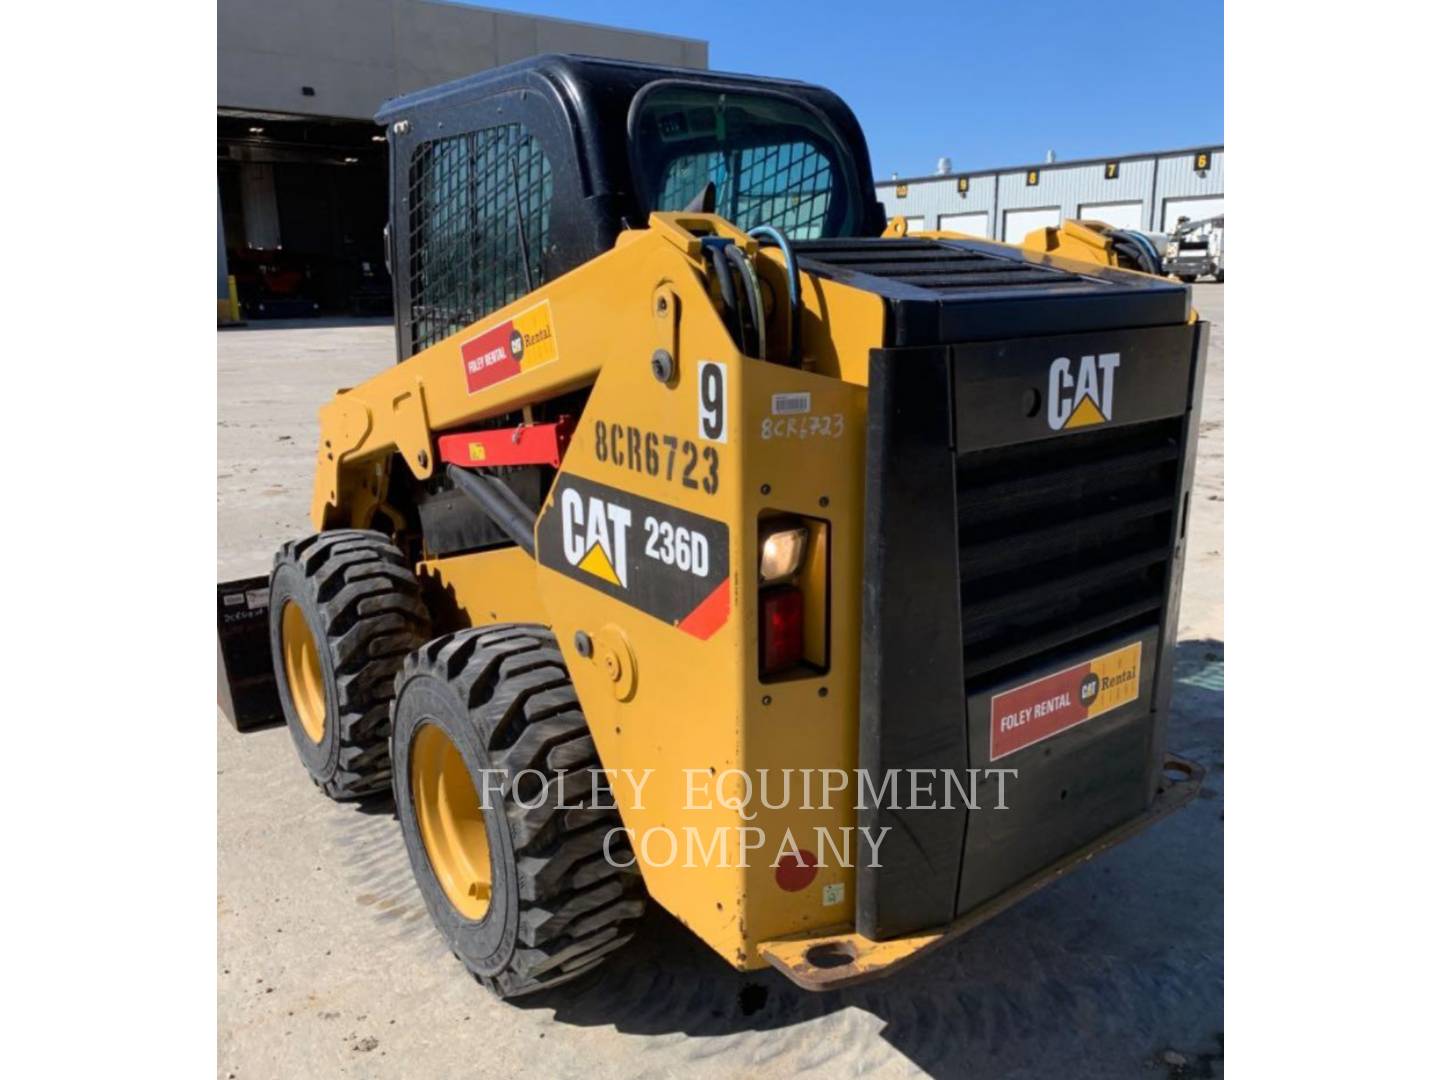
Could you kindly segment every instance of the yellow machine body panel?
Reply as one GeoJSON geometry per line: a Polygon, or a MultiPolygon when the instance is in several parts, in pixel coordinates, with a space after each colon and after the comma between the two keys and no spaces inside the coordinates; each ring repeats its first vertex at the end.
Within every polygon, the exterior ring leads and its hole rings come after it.
{"type": "Polygon", "coordinates": [[[1018,247],[1040,254],[1053,255],[1105,267],[1120,268],[1121,264],[1115,253],[1113,241],[1088,223],[1068,218],[1058,226],[1049,226],[1034,230],[1026,235],[1018,247]]]}
{"type": "MultiPolygon", "coordinates": [[[[638,800],[629,773],[616,784],[616,797],[651,895],[735,964],[761,966],[756,947],[765,938],[851,919],[852,870],[835,865],[820,869],[812,887],[791,892],[778,883],[776,862],[788,830],[798,849],[817,854],[816,828],[838,837],[854,825],[853,801],[846,793],[831,799],[831,809],[806,811],[780,793],[788,770],[854,770],[857,741],[860,568],[863,512],[864,392],[852,384],[736,355],[719,321],[707,310],[694,328],[682,314],[682,354],[674,387],[658,383],[640,363],[603,370],[554,490],[563,491],[574,477],[635,496],[722,524],[729,548],[723,614],[694,634],[641,611],[547,565],[555,556],[541,541],[539,585],[606,768],[650,774],[638,800]],[[831,633],[827,671],[765,684],[758,679],[758,547],[761,516],[778,511],[826,522],[831,633]],[[714,493],[684,488],[663,464],[657,477],[615,460],[613,428],[631,426],[685,443],[697,439],[696,370],[699,363],[724,363],[727,373],[727,441],[715,446],[719,481],[714,493]],[[828,434],[801,434],[794,418],[770,413],[776,396],[810,393],[811,418],[824,418],[828,434]],[[596,643],[589,659],[575,652],[575,632],[585,631],[596,643]],[[802,437],[824,448],[823,455],[795,452],[802,437]],[[597,453],[599,424],[611,446],[597,453]],[[765,793],[758,789],[762,770],[773,783],[765,793]]],[[[645,542],[650,523],[637,517],[629,528],[629,544],[645,542]]],[[[823,611],[806,623],[823,635],[827,621],[823,611]]],[[[682,294],[682,313],[704,300],[682,294]]],[[[542,516],[565,513],[551,500],[542,516]]],[[[598,511],[586,505],[587,524],[598,511]]]]}
{"type": "MultiPolygon", "coordinates": [[[[422,560],[416,567],[439,618],[465,625],[524,620],[549,625],[557,635],[649,895],[737,967],[762,967],[762,941],[854,923],[854,862],[862,855],[851,787],[857,752],[866,408],[869,351],[884,340],[884,304],[869,293],[806,274],[801,275],[803,366],[796,368],[741,355],[706,289],[698,233],[726,236],[753,255],[768,297],[784,296],[784,259],[711,215],[655,214],[648,229],[626,233],[614,249],[337,398],[324,408],[312,518],[318,528],[369,524],[376,514],[397,515],[385,496],[395,457],[420,480],[435,473],[438,434],[591,384],[591,392],[537,525],[537,559],[514,547],[422,560]],[[802,516],[819,528],[807,559],[806,652],[818,669],[766,683],[759,678],[759,552],[761,523],[778,515],[802,516]],[[696,620],[669,618],[626,596],[667,550],[662,526],[700,520],[724,538],[725,574],[696,620]],[[466,343],[537,309],[550,346],[543,361],[479,391],[467,384],[466,343]],[[722,372],[721,433],[705,423],[701,365],[722,372]],[[674,377],[662,383],[650,369],[656,348],[674,355],[674,377]],[[587,656],[576,645],[582,632],[591,644],[587,656]]],[[[770,303],[770,354],[789,350],[784,305],[770,303]]]]}
{"type": "Polygon", "coordinates": [[[423,560],[416,567],[429,606],[441,624],[475,626],[491,623],[534,621],[541,607],[533,560],[516,546],[423,560]]]}

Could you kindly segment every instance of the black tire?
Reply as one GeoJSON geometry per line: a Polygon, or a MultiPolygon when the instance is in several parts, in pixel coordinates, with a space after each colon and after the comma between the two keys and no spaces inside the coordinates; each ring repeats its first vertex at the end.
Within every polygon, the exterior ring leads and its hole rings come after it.
{"type": "Polygon", "coordinates": [[[643,887],[631,862],[623,834],[612,837],[611,860],[604,853],[605,836],[620,823],[616,810],[589,806],[591,775],[600,765],[554,635],[540,626],[504,623],[439,637],[408,658],[397,680],[392,746],[397,813],[416,881],[436,926],[455,955],[489,989],[504,999],[555,987],[592,970],[633,937],[633,923],[645,910],[643,887]],[[439,728],[460,755],[476,791],[486,791],[495,808],[483,813],[491,882],[487,910],[472,919],[458,909],[437,876],[418,824],[413,769],[417,734],[430,724],[439,728]],[[526,773],[525,808],[517,801],[516,776],[536,769],[546,777],[543,801],[538,778],[526,773]],[[586,809],[557,809],[562,797],[572,806],[584,803],[586,809]],[[493,770],[498,783],[484,784],[484,770],[493,770]],[[553,782],[563,768],[565,784],[553,782]]]}
{"type": "Polygon", "coordinates": [[[380,533],[361,530],[334,530],[285,544],[275,557],[270,586],[270,640],[277,686],[289,729],[303,764],[316,784],[333,799],[351,799],[387,790],[390,782],[389,719],[395,676],[406,656],[430,636],[430,621],[414,574],[402,553],[380,533]],[[309,632],[318,660],[318,681],[323,687],[323,734],[317,737],[308,732],[288,676],[283,628],[289,607],[297,610],[309,632]]]}
{"type": "Polygon", "coordinates": [[[1197,275],[1191,274],[1180,274],[1176,276],[1182,283],[1189,284],[1193,284],[1197,279],[1197,275]]]}
{"type": "Polygon", "coordinates": [[[1216,283],[1224,283],[1224,272],[1223,269],[1218,271],[1214,275],[1214,279],[1216,283]]]}

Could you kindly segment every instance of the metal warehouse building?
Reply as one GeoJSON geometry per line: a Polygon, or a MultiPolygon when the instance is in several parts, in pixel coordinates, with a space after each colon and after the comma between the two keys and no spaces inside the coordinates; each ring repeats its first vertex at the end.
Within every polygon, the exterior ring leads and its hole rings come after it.
{"type": "Polygon", "coordinates": [[[1224,146],[1210,146],[1154,153],[1036,164],[968,172],[945,172],[930,176],[879,182],[876,191],[890,218],[904,216],[912,229],[948,229],[1016,243],[1028,232],[1070,218],[1098,219],[1115,226],[1152,232],[1169,232],[1181,216],[1198,219],[1224,213],[1224,146]]]}
{"type": "Polygon", "coordinates": [[[387,140],[372,118],[385,99],[545,52],[573,52],[682,67],[707,68],[709,47],[703,41],[537,17],[435,0],[218,0],[218,301],[227,314],[227,274],[233,276],[248,317],[326,313],[389,313],[390,287],[381,236],[387,217],[387,140]]]}

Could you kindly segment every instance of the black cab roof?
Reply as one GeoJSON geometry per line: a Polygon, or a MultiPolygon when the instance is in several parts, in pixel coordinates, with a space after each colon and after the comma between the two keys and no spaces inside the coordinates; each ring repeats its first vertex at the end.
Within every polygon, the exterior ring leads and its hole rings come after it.
{"type": "MultiPolygon", "coordinates": [[[[376,121],[392,128],[392,152],[444,132],[472,131],[484,118],[484,101],[501,96],[535,97],[551,105],[568,127],[583,196],[618,198],[617,208],[631,225],[643,224],[649,208],[637,204],[630,149],[631,109],[642,92],[661,82],[778,95],[793,99],[822,118],[846,156],[856,182],[864,189],[867,202],[853,232],[857,235],[875,235],[884,230],[884,209],[875,198],[869,151],[857,119],[842,99],[828,89],[800,81],[664,66],[581,55],[544,54],[386,101],[376,115],[376,121]],[[408,120],[401,134],[409,138],[395,139],[394,124],[408,120]]],[[[392,155],[398,165],[406,155],[397,152],[392,155]]]]}

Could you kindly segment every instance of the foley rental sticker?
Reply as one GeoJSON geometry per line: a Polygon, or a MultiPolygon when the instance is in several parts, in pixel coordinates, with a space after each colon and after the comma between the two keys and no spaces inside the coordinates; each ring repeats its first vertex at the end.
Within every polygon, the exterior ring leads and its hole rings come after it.
{"type": "Polygon", "coordinates": [[[1136,700],[1139,694],[1142,653],[1142,643],[1134,642],[1103,655],[996,695],[991,702],[990,733],[990,761],[995,761],[1136,700]]]}
{"type": "Polygon", "coordinates": [[[558,352],[549,303],[547,299],[515,315],[510,319],[461,344],[461,351],[468,391],[472,394],[513,377],[525,371],[557,359],[558,352]]]}

